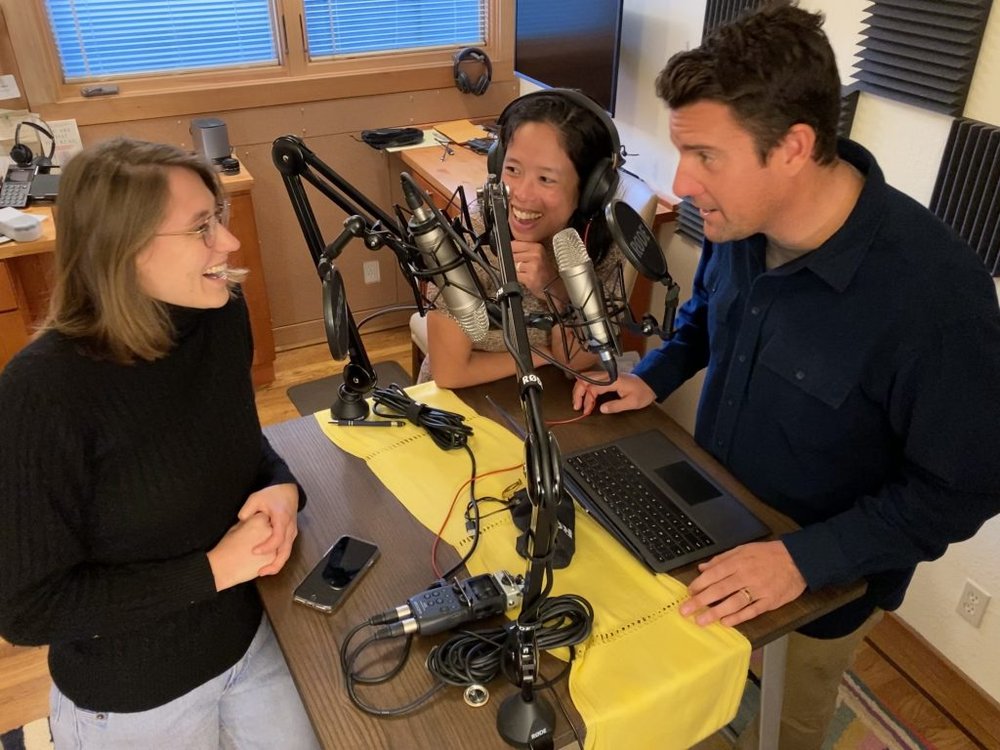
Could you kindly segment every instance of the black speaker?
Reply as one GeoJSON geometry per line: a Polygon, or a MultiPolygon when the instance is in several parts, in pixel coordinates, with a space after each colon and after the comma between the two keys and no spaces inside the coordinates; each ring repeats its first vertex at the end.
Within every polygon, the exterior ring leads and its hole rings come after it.
{"type": "Polygon", "coordinates": [[[55,148],[55,141],[52,132],[46,127],[36,123],[24,120],[18,123],[15,130],[14,143],[9,154],[11,159],[17,166],[26,167],[37,167],[40,173],[48,173],[52,166],[52,160],[55,148]],[[35,156],[30,147],[26,144],[20,142],[20,133],[22,126],[27,126],[37,131],[41,134],[49,138],[50,144],[48,154],[35,156]]]}
{"type": "MultiPolygon", "coordinates": [[[[612,196],[618,183],[617,169],[621,164],[621,147],[618,132],[611,118],[603,108],[582,92],[572,89],[552,88],[531,92],[510,102],[500,114],[497,123],[501,134],[507,114],[514,105],[528,98],[557,96],[567,98],[580,107],[594,114],[606,131],[612,145],[611,153],[606,157],[599,160],[589,175],[580,175],[581,185],[579,209],[583,215],[589,217],[602,210],[612,196]]],[[[505,152],[499,136],[494,142],[487,155],[487,166],[490,174],[501,175],[505,152]]]]}
{"type": "Polygon", "coordinates": [[[453,75],[456,86],[461,92],[481,96],[489,87],[492,75],[492,64],[488,56],[483,50],[473,47],[467,47],[456,53],[453,58],[453,75]],[[481,64],[485,71],[473,82],[468,75],[461,69],[462,64],[469,61],[473,61],[481,64]]]}

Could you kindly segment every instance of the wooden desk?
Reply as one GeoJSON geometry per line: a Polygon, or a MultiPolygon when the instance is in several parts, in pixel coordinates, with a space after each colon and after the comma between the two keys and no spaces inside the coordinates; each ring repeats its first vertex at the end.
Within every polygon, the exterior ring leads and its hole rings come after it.
{"type": "Polygon", "coordinates": [[[406,149],[398,152],[399,157],[411,174],[436,200],[436,205],[443,210],[446,206],[448,199],[459,186],[463,187],[467,199],[470,204],[476,200],[476,191],[482,189],[487,178],[486,161],[485,156],[457,144],[452,146],[453,153],[442,160],[443,149],[439,146],[423,148],[406,149]]]}
{"type": "MultiPolygon", "coordinates": [[[[56,230],[51,205],[38,205],[27,208],[27,212],[45,217],[42,236],[33,242],[10,242],[0,245],[0,371],[8,360],[28,342],[37,324],[46,314],[52,278],[52,253],[55,247],[56,230]]],[[[253,178],[243,166],[239,175],[220,177],[231,207],[230,230],[241,240],[241,249],[232,255],[232,264],[248,267],[252,271],[243,286],[249,308],[255,347],[252,373],[255,386],[261,386],[273,381],[275,352],[270,310],[264,279],[252,196],[253,178]]]]}
{"type": "MultiPolygon", "coordinates": [[[[342,453],[322,433],[312,416],[269,427],[265,432],[309,493],[309,502],[299,519],[300,534],[291,558],[280,575],[260,580],[259,587],[279,640],[311,718],[325,747],[395,748],[400,747],[506,747],[495,732],[495,713],[502,697],[511,691],[501,679],[489,686],[493,694],[487,706],[476,710],[464,706],[458,689],[447,689],[422,710],[406,720],[375,719],[354,709],[346,696],[337,658],[340,640],[351,626],[375,613],[397,606],[430,583],[429,556],[433,535],[416,522],[360,460],[342,453]],[[327,617],[292,603],[293,588],[341,533],[354,533],[380,544],[384,556],[337,614],[327,617]]],[[[593,416],[581,423],[557,426],[552,429],[564,453],[651,428],[660,429],[727,490],[746,504],[777,533],[795,528],[794,523],[757,500],[697,445],[686,432],[654,406],[638,412],[593,416]]],[[[778,642],[782,635],[862,595],[863,583],[814,592],[738,627],[755,648],[778,642]]],[[[428,645],[417,641],[414,663],[392,684],[371,694],[382,705],[402,705],[420,694],[431,684],[421,662],[428,645]]],[[[457,391],[462,398],[484,416],[499,418],[484,397],[488,394],[516,417],[521,413],[513,380],[457,391]]],[[[539,370],[545,385],[545,418],[551,421],[573,416],[569,398],[571,383],[551,367],[539,370]]],[[[453,549],[441,547],[442,565],[446,567],[459,559],[453,549]]],[[[677,578],[688,583],[698,572],[693,564],[676,573],[677,578]]],[[[566,727],[560,715],[559,732],[566,727]]]]}

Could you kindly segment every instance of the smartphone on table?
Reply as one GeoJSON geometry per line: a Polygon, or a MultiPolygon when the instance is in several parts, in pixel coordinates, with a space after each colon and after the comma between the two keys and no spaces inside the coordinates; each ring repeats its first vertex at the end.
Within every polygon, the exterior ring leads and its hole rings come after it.
{"type": "Polygon", "coordinates": [[[326,613],[331,613],[345,598],[379,557],[379,549],[374,543],[348,535],[340,537],[294,591],[294,601],[326,613]]]}

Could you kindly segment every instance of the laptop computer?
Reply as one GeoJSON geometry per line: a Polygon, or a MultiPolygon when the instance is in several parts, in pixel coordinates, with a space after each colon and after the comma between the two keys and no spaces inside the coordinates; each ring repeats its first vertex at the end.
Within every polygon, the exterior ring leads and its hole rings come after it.
{"type": "Polygon", "coordinates": [[[680,449],[658,430],[651,430],[570,454],[563,458],[563,480],[570,495],[627,549],[654,572],[665,573],[769,534],[770,530],[742,504],[706,477],[680,449]]]}

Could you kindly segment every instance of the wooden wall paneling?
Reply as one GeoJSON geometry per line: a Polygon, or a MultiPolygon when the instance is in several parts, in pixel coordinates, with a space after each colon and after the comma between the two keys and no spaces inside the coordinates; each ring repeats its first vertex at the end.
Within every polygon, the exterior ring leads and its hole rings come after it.
{"type": "Polygon", "coordinates": [[[8,74],[14,76],[19,88],[20,96],[14,99],[3,100],[3,109],[28,109],[28,104],[25,96],[19,67],[13,53],[11,45],[4,11],[0,7],[0,74],[8,74]]]}
{"type": "Polygon", "coordinates": [[[0,371],[9,360],[28,342],[29,336],[23,306],[23,293],[17,282],[17,275],[11,272],[8,265],[12,260],[0,261],[0,371]]]}
{"type": "Polygon", "coordinates": [[[7,312],[18,309],[18,296],[15,290],[15,276],[10,271],[7,265],[10,261],[0,261],[0,312],[7,312]]]}
{"type": "Polygon", "coordinates": [[[231,206],[230,230],[241,241],[241,247],[229,261],[232,266],[248,266],[252,271],[242,285],[246,295],[254,341],[254,352],[252,368],[253,383],[258,386],[274,381],[274,364],[275,350],[272,321],[266,283],[263,273],[254,207],[254,200],[250,192],[239,192],[228,195],[231,206]]]}
{"type": "MultiPolygon", "coordinates": [[[[323,339],[321,285],[280,175],[271,162],[271,142],[239,151],[257,178],[255,192],[264,267],[272,309],[276,344],[279,349],[318,341],[323,339]]],[[[387,248],[371,252],[358,241],[353,241],[335,263],[344,280],[350,306],[357,320],[374,310],[399,302],[398,268],[393,254],[387,248]],[[376,284],[364,284],[363,263],[370,260],[379,262],[381,281],[376,284]]],[[[385,211],[391,209],[384,155],[349,135],[308,138],[307,144],[324,162],[385,211]]],[[[337,206],[307,184],[306,190],[325,241],[330,242],[340,234],[347,215],[337,206]]],[[[400,325],[403,321],[390,319],[371,324],[373,330],[389,324],[400,325]]]]}
{"type": "Polygon", "coordinates": [[[21,282],[20,292],[26,304],[26,322],[32,330],[40,323],[47,313],[54,271],[54,258],[51,252],[33,255],[21,256],[8,261],[18,269],[18,276],[21,282]]]}
{"type": "MultiPolygon", "coordinates": [[[[280,349],[323,340],[321,286],[283,184],[271,160],[271,143],[285,133],[297,135],[325,162],[388,213],[399,199],[396,176],[387,167],[387,156],[360,141],[361,129],[421,125],[444,120],[496,116],[517,93],[516,81],[495,82],[482,97],[466,95],[451,87],[331,100],[201,113],[224,119],[233,151],[255,177],[253,196],[262,262],[276,346],[280,349]]],[[[390,250],[368,251],[357,242],[343,254],[338,267],[343,274],[352,310],[359,320],[372,311],[393,304],[412,304],[412,294],[390,250]],[[363,284],[363,263],[369,259],[379,261],[381,282],[373,285],[363,284]]],[[[186,115],[82,126],[81,137],[87,145],[119,134],[191,147],[190,116],[186,115]]],[[[340,209],[308,187],[326,241],[336,238],[346,217],[340,209]]],[[[401,313],[379,318],[370,324],[370,330],[405,324],[407,314],[401,313]]]]}

